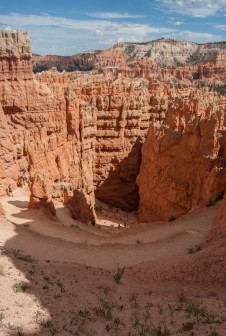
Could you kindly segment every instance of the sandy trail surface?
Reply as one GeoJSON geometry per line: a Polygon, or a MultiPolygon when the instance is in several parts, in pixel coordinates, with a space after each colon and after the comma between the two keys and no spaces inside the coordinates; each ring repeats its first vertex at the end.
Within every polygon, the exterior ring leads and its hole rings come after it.
{"type": "Polygon", "coordinates": [[[172,222],[141,223],[132,225],[138,221],[132,214],[126,215],[114,209],[99,213],[98,223],[104,225],[92,227],[71,219],[67,209],[60,204],[55,203],[57,216],[52,218],[44,209],[28,209],[29,190],[25,188],[16,190],[13,197],[5,197],[0,200],[6,213],[6,219],[0,219],[0,336],[47,336],[51,335],[70,336],[99,336],[158,335],[166,329],[165,335],[176,335],[180,336],[197,335],[226,335],[226,325],[224,317],[226,313],[225,302],[226,298],[225,285],[223,288],[215,285],[207,286],[205,280],[196,288],[192,280],[189,285],[175,281],[173,275],[170,282],[151,281],[150,273],[163,273],[172,261],[200,256],[204,251],[192,254],[187,254],[187,249],[202,244],[215,218],[218,206],[197,210],[172,222]],[[192,303],[206,310],[206,314],[199,316],[199,322],[192,314],[188,317],[187,310],[192,303]],[[115,280],[118,264],[122,268],[127,266],[119,284],[115,280]],[[116,228],[120,222],[121,228],[116,228]],[[153,263],[159,266],[153,268],[153,263]],[[123,227],[126,221],[127,227],[123,227]],[[144,335],[143,330],[147,331],[144,335]]]}
{"type": "Polygon", "coordinates": [[[216,212],[216,208],[212,207],[197,210],[173,222],[140,223],[126,228],[117,228],[102,226],[94,227],[83,224],[71,218],[68,210],[60,204],[56,204],[57,213],[56,218],[52,217],[45,212],[45,209],[28,209],[29,196],[29,192],[28,188],[15,190],[14,197],[5,197],[1,199],[2,204],[6,213],[6,220],[2,220],[0,227],[1,237],[1,242],[9,249],[20,250],[41,260],[46,260],[75,262],[81,264],[108,269],[114,269],[117,265],[126,266],[131,266],[136,264],[169,256],[179,256],[187,253],[187,249],[201,244],[205,238],[215,218],[216,212]]]}

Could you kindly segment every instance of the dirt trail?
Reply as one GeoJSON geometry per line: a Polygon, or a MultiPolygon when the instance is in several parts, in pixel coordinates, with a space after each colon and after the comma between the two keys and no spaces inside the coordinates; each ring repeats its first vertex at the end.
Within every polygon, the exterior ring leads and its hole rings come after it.
{"type": "Polygon", "coordinates": [[[201,244],[215,219],[216,211],[215,207],[201,209],[182,217],[174,222],[141,223],[128,228],[96,227],[88,226],[72,219],[69,214],[67,209],[60,204],[56,204],[57,212],[57,218],[50,217],[43,209],[28,209],[29,194],[29,190],[25,188],[16,190],[13,197],[5,197],[0,200],[6,212],[6,220],[2,220],[0,224],[0,230],[1,242],[8,248],[22,250],[25,254],[29,254],[41,260],[49,260],[73,262],[81,264],[109,269],[115,268],[118,264],[122,266],[129,266],[168,256],[176,256],[186,254],[188,248],[201,244]]]}

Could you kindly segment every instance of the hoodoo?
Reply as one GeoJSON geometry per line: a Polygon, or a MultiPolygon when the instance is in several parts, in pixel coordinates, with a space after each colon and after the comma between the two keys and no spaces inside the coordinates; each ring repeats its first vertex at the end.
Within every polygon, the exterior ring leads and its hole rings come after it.
{"type": "MultiPolygon", "coordinates": [[[[48,71],[34,76],[31,65],[32,59],[30,41],[27,33],[20,31],[15,32],[1,31],[1,79],[0,83],[1,101],[1,124],[0,191],[3,196],[8,183],[16,184],[19,170],[29,169],[30,176],[47,171],[52,185],[52,195],[47,196],[62,199],[72,197],[73,190],[82,190],[90,205],[91,213],[94,206],[96,197],[112,206],[128,211],[139,210],[140,221],[166,220],[171,216],[177,217],[198,206],[204,205],[226,187],[225,154],[225,96],[220,96],[214,91],[208,91],[211,85],[208,74],[205,82],[205,71],[200,72],[208,61],[214,67],[224,65],[225,44],[198,47],[194,44],[167,41],[162,40],[144,45],[129,45],[119,44],[106,52],[110,61],[112,52],[114,56],[113,66],[104,68],[104,63],[96,63],[97,70],[87,73],[60,73],[56,71],[48,71]],[[182,47],[180,61],[189,65],[176,67],[173,61],[182,47]],[[160,57],[163,48],[168,48],[164,60],[160,57]],[[168,69],[162,69],[162,63],[168,60],[168,69]],[[126,55],[133,53],[132,62],[126,55]],[[205,58],[203,50],[207,50],[205,58]],[[115,62],[117,54],[119,62],[115,62]]],[[[222,72],[216,82],[221,86],[222,72]]]]}

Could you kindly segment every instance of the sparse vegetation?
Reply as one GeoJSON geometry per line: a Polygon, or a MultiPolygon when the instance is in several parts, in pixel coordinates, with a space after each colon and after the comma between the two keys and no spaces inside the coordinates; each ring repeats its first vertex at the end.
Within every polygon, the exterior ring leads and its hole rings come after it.
{"type": "Polygon", "coordinates": [[[129,302],[132,308],[134,309],[138,309],[139,307],[137,299],[138,298],[134,295],[133,295],[129,298],[129,302]]]}
{"type": "Polygon", "coordinates": [[[182,325],[182,331],[189,331],[193,329],[194,327],[194,322],[187,321],[189,322],[183,322],[182,325]]]}
{"type": "Polygon", "coordinates": [[[191,314],[195,319],[198,324],[200,323],[200,319],[205,316],[206,312],[206,308],[204,306],[203,307],[201,302],[195,299],[190,299],[187,303],[187,305],[185,311],[186,312],[187,312],[190,318],[191,314]]]}
{"type": "Polygon", "coordinates": [[[178,293],[177,298],[180,304],[181,303],[186,303],[188,299],[184,291],[185,290],[182,290],[178,293]]]}
{"type": "Polygon", "coordinates": [[[210,86],[209,87],[211,91],[214,91],[218,93],[218,94],[222,95],[226,94],[226,84],[219,85],[213,84],[210,86]]]}
{"type": "Polygon", "coordinates": [[[14,284],[13,287],[14,292],[25,292],[25,291],[27,287],[22,283],[21,282],[14,284]]]}
{"type": "Polygon", "coordinates": [[[60,280],[57,280],[57,285],[60,289],[61,293],[65,293],[65,288],[63,284],[60,280]]]}
{"type": "MultiPolygon", "coordinates": [[[[153,327],[152,332],[151,330],[151,335],[156,336],[167,336],[171,335],[171,333],[169,329],[167,327],[165,322],[163,322],[161,323],[157,327],[153,327]]],[[[148,335],[147,333],[146,335],[148,335]]]]}
{"type": "Polygon", "coordinates": [[[120,283],[125,271],[125,266],[121,268],[120,268],[118,264],[118,269],[117,271],[113,276],[114,281],[118,284],[120,284],[120,283]]]}
{"type": "Polygon", "coordinates": [[[105,296],[102,294],[101,293],[98,297],[98,301],[100,305],[100,307],[94,309],[94,310],[98,316],[100,316],[106,319],[107,320],[112,320],[112,316],[113,308],[117,306],[116,304],[111,301],[105,296]]]}
{"type": "Polygon", "coordinates": [[[22,251],[18,249],[12,249],[12,252],[15,258],[18,258],[16,259],[21,260],[29,263],[33,263],[34,261],[34,259],[29,255],[22,255],[21,253],[22,251]]]}
{"type": "MultiPolygon", "coordinates": [[[[209,88],[210,91],[214,91],[218,93],[219,95],[223,95],[226,94],[226,84],[220,84],[210,83],[202,81],[199,81],[198,84],[199,87],[205,87],[209,88]]],[[[194,79],[197,80],[200,78],[198,73],[194,73],[193,76],[194,79]]]]}

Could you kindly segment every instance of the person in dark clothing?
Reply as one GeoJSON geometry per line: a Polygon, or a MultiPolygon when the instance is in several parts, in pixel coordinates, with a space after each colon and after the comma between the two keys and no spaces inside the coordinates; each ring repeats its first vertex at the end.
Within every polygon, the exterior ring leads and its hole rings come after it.
{"type": "Polygon", "coordinates": [[[22,182],[23,182],[23,186],[27,185],[26,184],[27,178],[26,173],[24,170],[21,176],[22,182]]]}
{"type": "Polygon", "coordinates": [[[11,184],[10,183],[7,189],[8,195],[8,196],[13,197],[13,190],[11,184]]]}

